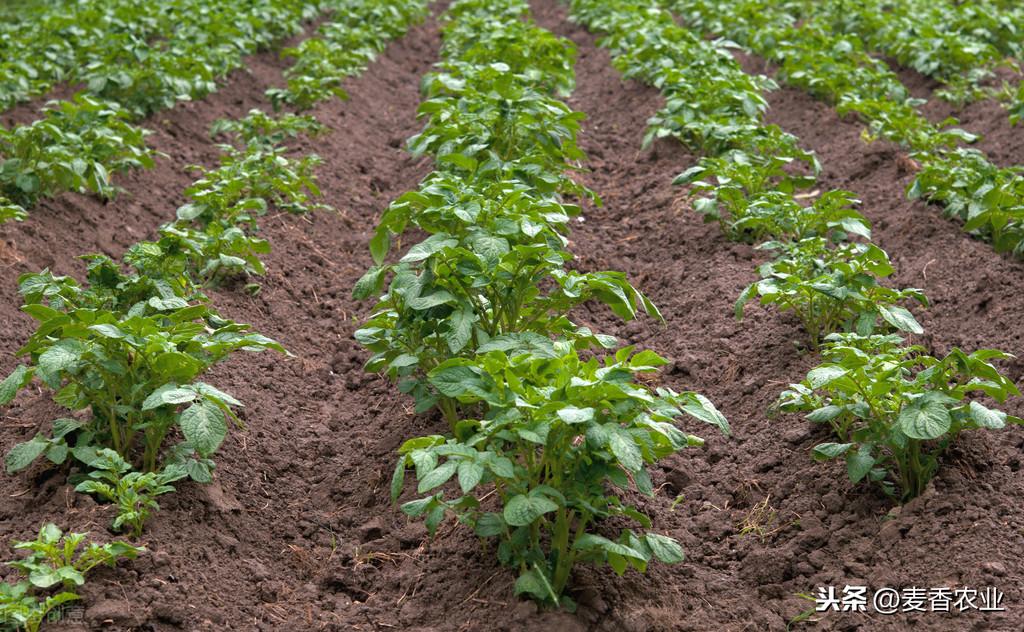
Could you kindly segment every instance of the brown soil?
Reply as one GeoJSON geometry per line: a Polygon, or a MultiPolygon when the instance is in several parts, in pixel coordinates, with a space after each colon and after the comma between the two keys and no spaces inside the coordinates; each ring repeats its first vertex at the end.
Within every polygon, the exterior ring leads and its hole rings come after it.
{"type": "MultiPolygon", "coordinates": [[[[653,472],[657,496],[635,500],[653,516],[655,530],[681,539],[690,559],[677,567],[654,564],[646,575],[582,568],[575,574],[579,614],[542,613],[511,595],[512,576],[466,529],[447,521],[435,542],[388,503],[387,487],[395,448],[407,437],[444,429],[432,416],[414,416],[393,385],[360,371],[367,355],[350,337],[370,306],[350,300],[350,288],[370,261],[365,246],[380,209],[423,177],[431,165],[409,158],[401,142],[417,130],[418,79],[436,58],[439,41],[435,22],[416,28],[389,48],[362,78],[347,83],[352,101],[329,103],[316,113],[335,133],[309,144],[327,160],[320,174],[328,202],[340,210],[304,218],[272,216],[263,223],[274,252],[259,296],[224,290],[214,294],[214,306],[284,343],[297,357],[253,356],[231,359],[210,379],[247,403],[246,431],[233,433],[219,454],[216,484],[186,485],[163,501],[143,540],[152,552],[132,564],[97,571],[83,592],[89,629],[188,630],[779,630],[813,604],[797,596],[827,585],[1000,587],[1006,594],[1004,615],[828,616],[817,627],[838,630],[1021,630],[1024,568],[1024,487],[1019,462],[1024,439],[1018,429],[969,436],[949,455],[933,489],[887,521],[888,503],[869,490],[851,487],[840,467],[812,463],[808,451],[824,434],[797,416],[770,418],[765,411],[786,383],[800,378],[816,359],[801,350],[798,324],[774,311],[752,309],[744,323],[734,322],[730,307],[763,255],[725,240],[714,225],[704,225],[669,181],[696,159],[673,141],[639,152],[645,120],[662,104],[656,91],[621,79],[591,35],[569,23],[556,0],[536,0],[534,7],[540,24],[579,43],[578,88],[569,103],[588,115],[581,142],[591,158],[583,180],[606,200],[574,230],[572,247],[580,268],[623,270],[662,307],[668,323],[619,323],[603,310],[581,311],[577,318],[672,359],[661,380],[677,390],[693,389],[709,395],[730,419],[735,435],[727,440],[701,428],[709,444],[669,459],[653,472]],[[759,504],[771,510],[754,526],[759,504]]],[[[995,255],[988,245],[967,238],[934,208],[905,200],[907,177],[892,146],[862,143],[859,128],[798,91],[772,93],[771,118],[818,152],[826,169],[821,186],[850,188],[860,196],[879,242],[899,268],[895,284],[922,287],[935,304],[920,317],[928,333],[918,341],[942,353],[953,345],[1023,351],[1024,265],[995,255]]],[[[16,260],[0,285],[0,370],[11,370],[13,352],[30,332],[30,321],[17,313],[16,274],[49,265],[64,273],[80,270],[74,255],[98,249],[116,254],[169,218],[190,178],[179,170],[187,162],[211,162],[217,153],[204,134],[210,120],[249,109],[281,75],[273,63],[255,68],[209,100],[172,110],[152,141],[171,157],[155,171],[122,179],[129,194],[106,206],[79,196],[65,196],[36,211],[27,223],[0,229],[16,260]]],[[[5,540],[28,538],[43,521],[104,536],[112,512],[66,487],[63,473],[37,466],[24,475],[0,477],[0,532],[5,540]]],[[[3,451],[58,414],[46,393],[23,394],[4,413],[3,451]]],[[[1020,384],[1024,365],[1018,361],[1004,367],[1020,384]]]]}

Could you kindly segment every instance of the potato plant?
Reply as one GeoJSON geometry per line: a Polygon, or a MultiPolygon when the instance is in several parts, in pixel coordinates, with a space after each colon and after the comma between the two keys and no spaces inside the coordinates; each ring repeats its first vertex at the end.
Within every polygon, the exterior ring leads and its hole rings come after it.
{"type": "Polygon", "coordinates": [[[401,494],[407,467],[415,470],[417,493],[425,496],[401,505],[409,516],[423,516],[432,534],[448,511],[482,537],[498,539],[498,559],[518,572],[515,590],[543,603],[572,609],[572,600],[564,594],[575,562],[607,563],[619,576],[631,567],[643,572],[652,559],[674,564],[683,561],[683,551],[674,539],[652,532],[642,534],[626,528],[612,538],[597,533],[610,531],[598,526],[602,520],[620,515],[650,529],[651,520],[625,500],[616,489],[655,493],[645,465],[702,440],[679,430],[674,421],[684,412],[729,433],[727,422],[708,400],[694,393],[678,394],[664,388],[654,393],[634,380],[638,374],[654,371],[666,362],[650,350],[634,354],[629,346],[618,350],[613,358],[581,360],[568,341],[532,336],[507,335],[496,338],[473,360],[452,359],[431,372],[431,381],[449,396],[466,403],[480,403],[484,412],[477,418],[459,420],[458,439],[432,435],[405,442],[392,482],[393,499],[401,494]],[[452,497],[442,487],[452,478],[459,483],[452,497]],[[494,489],[498,500],[488,500],[494,489]]]}
{"type": "Polygon", "coordinates": [[[797,316],[815,347],[827,335],[842,329],[868,335],[882,328],[921,334],[923,330],[909,310],[899,304],[912,299],[927,306],[927,300],[922,291],[915,289],[893,289],[881,285],[878,280],[893,274],[893,269],[885,252],[871,244],[846,243],[833,247],[823,237],[812,237],[789,243],[769,242],[762,247],[778,249],[780,253],[776,260],[760,265],[759,272],[762,278],[746,287],[735,304],[736,319],[742,318],[745,304],[758,296],[762,305],[774,305],[784,311],[791,311],[797,316]]]}
{"type": "Polygon", "coordinates": [[[573,256],[567,251],[566,224],[580,209],[534,191],[515,180],[493,182],[483,190],[461,189],[459,181],[444,174],[428,178],[426,187],[398,199],[385,213],[378,231],[401,233],[408,224],[433,234],[411,248],[397,264],[373,267],[355,288],[358,299],[378,292],[386,274],[392,274],[392,281],[365,326],[356,333],[356,339],[375,352],[366,369],[387,372],[393,379],[403,379],[402,389],[415,395],[420,412],[437,404],[452,425],[459,419],[455,403],[425,380],[426,374],[453,356],[473,357],[481,347],[500,335],[526,333],[566,337],[579,347],[610,347],[614,340],[573,324],[568,315],[577,306],[592,299],[604,304],[627,321],[644,311],[660,319],[658,309],[619,272],[580,272],[564,269],[573,256]]]}
{"type": "Polygon", "coordinates": [[[90,542],[81,550],[87,533],[64,533],[52,523],[41,528],[38,536],[34,541],[16,542],[13,548],[30,552],[27,556],[5,563],[25,578],[15,583],[0,582],[0,624],[14,624],[20,631],[37,632],[49,613],[64,604],[81,599],[73,590],[84,585],[86,573],[100,565],[114,566],[120,559],[133,559],[146,550],[120,541],[102,545],[90,542]],[[61,592],[52,593],[55,588],[61,592]]]}
{"type": "MultiPolygon", "coordinates": [[[[30,358],[0,384],[0,404],[6,404],[35,378],[54,391],[54,402],[72,411],[89,411],[87,421],[55,420],[51,437],[41,433],[30,441],[16,445],[5,458],[8,472],[24,469],[42,454],[55,463],[62,463],[69,453],[88,465],[100,448],[110,448],[145,472],[154,472],[161,468],[165,441],[174,427],[181,431],[186,447],[205,459],[215,452],[225,437],[229,423],[237,418],[231,408],[242,405],[235,398],[196,378],[235,351],[285,350],[276,342],[248,330],[248,326],[222,319],[203,301],[189,301],[174,292],[171,284],[158,278],[122,272],[113,260],[95,255],[89,261],[89,285],[84,287],[72,278],[53,276],[49,271],[21,276],[19,284],[26,303],[22,310],[38,321],[38,328],[18,353],[30,358]]],[[[210,480],[204,461],[194,462],[192,478],[210,480]]]]}
{"type": "Polygon", "coordinates": [[[282,143],[297,136],[321,134],[324,128],[311,117],[284,115],[273,117],[259,110],[235,121],[217,121],[212,130],[215,135],[226,135],[239,145],[222,145],[221,165],[214,169],[194,168],[202,176],[185,191],[190,201],[177,210],[176,220],[161,227],[157,242],[139,242],[129,250],[126,260],[141,272],[166,278],[186,275],[206,285],[216,285],[239,276],[263,275],[266,271],[261,257],[271,250],[267,241],[257,236],[259,219],[271,208],[298,214],[329,208],[313,201],[321,195],[315,172],[321,161],[315,154],[290,159],[282,143]]]}
{"type": "Polygon", "coordinates": [[[989,397],[999,403],[1021,394],[1013,381],[999,373],[991,361],[1009,358],[1009,354],[995,350],[981,350],[968,354],[956,348],[940,358],[929,355],[920,346],[907,346],[899,335],[832,334],[823,347],[824,362],[809,372],[803,382],[793,385],[779,397],[778,407],[785,412],[805,412],[811,421],[829,426],[836,441],[821,443],[812,450],[815,459],[844,458],[851,482],[869,481],[878,485],[885,494],[900,503],[920,495],[939,467],[942,454],[962,432],[981,428],[996,430],[1009,424],[1023,424],[1023,420],[987,406],[976,398],[989,397]]]}
{"type": "Polygon", "coordinates": [[[66,191],[94,192],[108,199],[117,192],[110,179],[110,173],[139,168],[147,168],[153,166],[153,152],[145,144],[145,131],[131,124],[125,111],[115,104],[102,102],[87,96],[78,96],[72,101],[52,102],[44,112],[44,117],[32,124],[7,130],[0,127],[0,195],[23,207],[31,207],[42,197],[66,191]]]}
{"type": "Polygon", "coordinates": [[[132,465],[114,450],[105,448],[97,451],[88,464],[92,468],[85,480],[76,485],[75,491],[92,494],[102,499],[117,504],[118,513],[112,524],[113,531],[122,531],[129,527],[134,537],[140,537],[145,523],[153,511],[160,509],[155,497],[174,491],[173,483],[188,476],[188,470],[179,463],[171,463],[159,472],[133,472],[132,465]]]}

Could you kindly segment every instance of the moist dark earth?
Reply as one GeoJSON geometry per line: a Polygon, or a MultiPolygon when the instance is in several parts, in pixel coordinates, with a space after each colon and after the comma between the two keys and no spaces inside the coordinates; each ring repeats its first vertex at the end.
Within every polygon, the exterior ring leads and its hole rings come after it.
{"type": "MultiPolygon", "coordinates": [[[[351,300],[350,289],[370,262],[366,245],[381,210],[430,171],[431,163],[406,153],[403,140],[417,132],[418,79],[437,60],[440,38],[433,18],[392,44],[362,77],[346,82],[351,100],[329,102],[313,113],[334,131],[296,149],[319,152],[325,201],[338,210],[302,217],[272,213],[261,224],[273,250],[257,297],[231,287],[211,292],[215,308],[284,343],[294,357],[265,354],[231,358],[208,379],[245,402],[245,430],[232,432],[219,454],[214,485],[186,484],[164,497],[142,540],[150,551],[134,562],[96,571],[82,591],[86,620],[59,629],[159,630],[575,630],[628,631],[781,630],[815,604],[803,597],[821,586],[998,588],[1005,593],[1003,613],[896,615],[830,613],[792,624],[794,630],[1024,630],[1024,477],[1021,473],[1022,430],[969,434],[943,458],[943,470],[923,496],[897,510],[873,490],[848,484],[841,465],[813,463],[808,451],[826,435],[798,416],[769,416],[768,409],[780,391],[816,364],[796,321],[773,310],[751,309],[743,323],[734,321],[731,305],[765,255],[724,239],[715,225],[703,224],[671,179],[698,159],[673,140],[639,150],[645,122],[662,104],[657,91],[620,78],[593,36],[570,22],[556,0],[537,0],[532,5],[539,24],[579,44],[578,87],[568,103],[588,116],[580,142],[590,158],[580,179],[604,198],[574,229],[571,246],[579,269],[621,269],[660,306],[667,323],[642,320],[624,324],[600,308],[580,310],[575,319],[671,359],[659,380],[677,390],[695,390],[709,396],[732,422],[732,438],[701,429],[708,443],[665,460],[652,472],[657,495],[632,499],[652,516],[655,530],[681,540],[689,559],[676,567],[654,564],[645,576],[580,566],[573,577],[577,614],[544,612],[512,595],[513,573],[497,565],[493,548],[450,519],[433,540],[389,502],[387,487],[397,446],[407,437],[444,431],[440,418],[413,415],[410,403],[388,381],[361,371],[368,354],[351,337],[371,305],[351,300]]],[[[989,347],[1023,353],[1024,265],[963,234],[940,210],[904,198],[911,175],[896,146],[862,141],[860,125],[796,90],[770,93],[770,121],[797,135],[825,165],[820,186],[853,190],[897,269],[893,284],[923,288],[933,304],[917,314],[927,332],[914,340],[935,353],[989,347]]],[[[25,223],[0,227],[0,370],[12,370],[15,352],[32,331],[31,320],[18,311],[17,275],[47,267],[64,274],[81,273],[80,253],[118,254],[171,218],[192,178],[185,165],[215,165],[218,152],[207,132],[211,121],[263,105],[263,90],[282,83],[284,63],[269,53],[255,57],[216,94],[149,119],[152,146],[168,155],[152,170],[119,177],[125,193],[108,204],[72,193],[43,203],[25,223]]],[[[45,521],[106,540],[113,513],[66,485],[67,471],[38,465],[19,475],[0,477],[0,533],[5,541],[31,538],[45,521]]],[[[5,451],[61,415],[45,391],[24,392],[3,413],[0,449],[5,451]]],[[[1022,163],[1021,132],[987,110],[991,104],[969,110],[1000,163],[1022,163]]],[[[1024,363],[1013,359],[1000,367],[1021,385],[1024,363]]],[[[760,59],[739,56],[749,71],[772,73],[760,59]]],[[[1005,410],[1021,416],[1024,405],[1015,400],[1005,410]]]]}

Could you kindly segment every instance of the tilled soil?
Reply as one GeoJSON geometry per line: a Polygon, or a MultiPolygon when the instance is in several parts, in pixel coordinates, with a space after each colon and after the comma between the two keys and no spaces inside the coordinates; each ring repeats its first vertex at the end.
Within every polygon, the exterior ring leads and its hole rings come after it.
{"type": "MultiPolygon", "coordinates": [[[[812,463],[808,450],[826,434],[796,416],[768,416],[768,407],[788,382],[800,379],[817,358],[802,348],[798,323],[776,312],[753,307],[742,324],[732,318],[732,304],[764,254],[725,240],[714,224],[705,226],[670,180],[697,159],[673,141],[639,151],[645,121],[662,103],[656,90],[621,80],[593,36],[569,22],[557,0],[535,1],[539,23],[579,44],[578,87],[569,104],[588,115],[580,142],[591,157],[581,180],[605,198],[574,230],[572,248],[582,269],[621,269],[659,304],[668,321],[621,323],[602,309],[581,310],[576,319],[671,359],[660,380],[676,390],[694,389],[709,396],[729,418],[735,434],[729,439],[687,423],[708,442],[667,460],[653,472],[657,496],[633,499],[653,517],[655,530],[680,539],[689,559],[676,567],[654,564],[646,575],[583,567],[574,575],[579,614],[542,613],[511,595],[512,573],[498,566],[492,549],[449,520],[431,542],[420,523],[409,521],[389,503],[387,486],[397,445],[410,436],[443,431],[444,424],[434,416],[416,416],[393,385],[360,369],[368,355],[350,338],[370,307],[350,299],[350,288],[369,264],[366,244],[380,210],[429,171],[429,162],[413,160],[401,146],[416,130],[417,80],[437,58],[438,28],[432,20],[395,42],[362,78],[346,83],[352,100],[327,104],[315,114],[335,131],[309,144],[326,159],[320,173],[327,201],[340,211],[301,218],[274,214],[262,223],[273,250],[259,296],[228,289],[214,292],[213,305],[285,344],[296,357],[264,355],[231,358],[209,380],[246,402],[246,429],[231,435],[220,452],[214,486],[185,485],[164,498],[143,539],[151,552],[130,565],[96,571],[83,591],[88,629],[189,630],[784,630],[790,620],[815,605],[798,595],[829,585],[998,587],[1005,592],[1006,614],[827,615],[816,627],[839,630],[1020,630],[1024,569],[1024,484],[1019,469],[1024,438],[1018,429],[965,436],[928,493],[896,512],[872,490],[850,486],[840,465],[812,463]]],[[[859,126],[795,90],[773,92],[770,118],[817,151],[825,167],[821,185],[855,190],[898,271],[893,283],[924,288],[934,304],[919,316],[928,333],[916,340],[937,352],[990,346],[1021,354],[1024,266],[965,236],[935,208],[907,201],[902,192],[909,179],[893,146],[862,143],[859,126]]],[[[63,274],[81,269],[73,256],[96,249],[116,254],[169,219],[190,179],[180,166],[216,159],[205,129],[215,117],[243,114],[281,74],[269,55],[209,100],[173,109],[152,141],[171,157],[156,170],[122,179],[129,194],[105,206],[79,196],[64,196],[40,209],[24,224],[0,228],[12,260],[0,290],[0,369],[8,371],[32,324],[17,312],[16,274],[50,265],[63,274]]],[[[22,475],[0,477],[0,531],[7,540],[28,538],[45,521],[106,537],[112,511],[70,491],[63,471],[36,466],[22,475]]],[[[1,449],[6,451],[59,413],[44,392],[22,394],[5,412],[1,449]]],[[[1020,384],[1024,365],[1017,360],[1002,367],[1020,384]]]]}

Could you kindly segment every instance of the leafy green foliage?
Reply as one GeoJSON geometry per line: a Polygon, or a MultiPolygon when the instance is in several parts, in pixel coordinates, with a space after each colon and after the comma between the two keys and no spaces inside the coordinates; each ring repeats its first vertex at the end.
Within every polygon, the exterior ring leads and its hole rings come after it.
{"type": "Polygon", "coordinates": [[[0,85],[0,109],[45,93],[57,83],[85,84],[87,94],[119,103],[141,116],[172,106],[181,99],[200,98],[215,89],[215,81],[243,64],[243,57],[301,30],[301,21],[315,16],[322,4],[292,0],[250,0],[224,7],[204,0],[167,0],[158,4],[133,0],[88,0],[38,9],[32,19],[2,24],[4,80],[0,85]]]}
{"type": "Polygon", "coordinates": [[[815,347],[823,337],[841,328],[867,335],[882,329],[893,329],[917,334],[924,333],[914,316],[898,303],[911,299],[927,306],[927,301],[921,290],[911,289],[896,290],[880,285],[878,280],[893,274],[893,269],[885,252],[871,244],[845,243],[832,248],[823,237],[812,237],[789,243],[769,242],[763,247],[779,249],[780,257],[760,267],[761,280],[751,284],[742,292],[736,304],[736,317],[742,319],[744,303],[758,296],[762,305],[775,305],[783,311],[791,310],[797,315],[815,347]]]}
{"type": "Polygon", "coordinates": [[[812,3],[814,16],[839,32],[855,34],[864,40],[867,46],[925,75],[933,77],[946,85],[938,94],[943,98],[959,105],[984,95],[981,84],[994,76],[994,68],[1004,64],[1005,54],[991,41],[1001,29],[998,17],[990,12],[986,17],[971,4],[962,4],[913,0],[896,3],[879,0],[861,0],[855,1],[830,0],[812,3]]]}
{"type": "Polygon", "coordinates": [[[67,277],[55,277],[49,271],[21,276],[18,283],[27,303],[23,310],[39,322],[38,329],[18,353],[29,356],[31,364],[19,366],[0,386],[0,405],[8,402],[35,377],[55,391],[54,400],[71,411],[89,410],[92,418],[85,422],[54,421],[52,437],[38,437],[13,449],[7,456],[8,471],[20,470],[44,453],[51,461],[62,462],[72,436],[76,439],[71,454],[88,465],[93,459],[97,448],[110,447],[131,463],[139,446],[141,468],[150,472],[158,470],[163,442],[172,428],[179,428],[188,446],[204,458],[213,454],[222,442],[239,401],[196,378],[236,350],[284,349],[276,342],[249,331],[247,326],[222,319],[204,303],[185,300],[169,281],[147,275],[123,273],[112,260],[95,254],[89,260],[87,288],[67,277]]]}
{"type": "Polygon", "coordinates": [[[41,197],[65,191],[90,191],[109,198],[117,192],[110,179],[110,173],[153,165],[152,151],[144,144],[145,131],[130,124],[124,111],[115,105],[79,95],[72,101],[52,102],[42,119],[30,125],[0,130],[0,195],[22,206],[31,206],[41,197]]]}
{"type": "Polygon", "coordinates": [[[1022,424],[1020,419],[991,408],[972,398],[972,394],[987,396],[999,402],[1021,394],[1012,381],[1000,374],[991,361],[1012,357],[997,350],[981,350],[968,354],[956,348],[941,359],[926,354],[920,346],[905,346],[899,335],[862,337],[855,334],[837,334],[829,337],[823,351],[825,362],[809,372],[806,379],[781,395],[778,405],[785,412],[806,411],[808,420],[829,425],[837,441],[817,445],[812,454],[817,459],[844,458],[851,482],[870,481],[878,484],[885,493],[901,503],[922,493],[940,465],[940,457],[962,431],[981,428],[1000,429],[1008,423],[1022,424]]]}
{"type": "Polygon", "coordinates": [[[506,335],[492,340],[491,350],[472,361],[453,359],[431,372],[431,380],[461,402],[483,406],[480,418],[460,420],[456,439],[433,436],[414,439],[404,444],[392,484],[393,498],[401,494],[406,468],[415,468],[418,495],[430,494],[401,505],[409,516],[423,516],[432,534],[449,511],[481,537],[498,539],[498,556],[503,564],[520,569],[515,590],[543,603],[571,608],[571,601],[562,595],[575,562],[607,564],[620,575],[630,568],[643,572],[652,559],[674,564],[683,560],[682,548],[671,538],[653,533],[639,534],[624,528],[615,540],[594,533],[591,527],[600,520],[621,516],[649,529],[650,519],[625,501],[618,490],[634,489],[653,496],[652,482],[644,466],[690,445],[702,445],[702,440],[678,430],[673,421],[685,412],[728,433],[727,422],[707,400],[693,393],[677,394],[665,388],[653,393],[635,381],[637,375],[651,372],[666,362],[649,350],[633,355],[627,346],[603,363],[594,358],[583,362],[566,341],[553,342],[540,336],[506,335]],[[459,482],[453,498],[440,488],[452,478],[459,482]],[[497,507],[486,498],[497,491],[497,507]]]}
{"type": "MultiPolygon", "coordinates": [[[[853,3],[843,2],[812,3],[799,0],[779,4],[763,0],[673,0],[664,2],[680,14],[688,24],[707,34],[723,35],[779,65],[778,79],[834,103],[839,114],[854,113],[867,123],[866,139],[882,137],[904,146],[921,169],[908,193],[944,205],[948,214],[962,218],[966,230],[992,241],[997,251],[1021,254],[1024,234],[1020,209],[1024,206],[1024,193],[1014,184],[1017,167],[999,169],[979,152],[964,149],[961,144],[973,142],[977,138],[957,128],[955,118],[933,124],[918,109],[921,101],[913,99],[892,70],[869,54],[870,46],[852,31],[843,31],[843,22],[857,19],[858,8],[879,6],[874,0],[853,3]],[[977,213],[978,200],[987,196],[977,213]]],[[[989,35],[1024,23],[1018,10],[1014,18],[1001,21],[1001,26],[967,27],[972,37],[988,41],[975,51],[970,38],[946,40],[948,34],[931,31],[936,38],[904,38],[901,45],[927,48],[920,62],[926,65],[935,63],[934,55],[978,54],[991,57],[991,53],[979,52],[1002,37],[989,35]]],[[[906,28],[906,20],[923,22],[909,6],[905,17],[875,16],[872,25],[898,30],[906,28]]],[[[950,76],[953,92],[970,92],[982,76],[963,73],[950,76]]],[[[961,23],[974,25],[986,9],[971,9],[966,2],[964,11],[972,14],[961,23]]],[[[928,12],[941,5],[928,2],[928,12]]]]}
{"type": "Polygon", "coordinates": [[[306,39],[296,47],[285,49],[281,56],[295,59],[295,63],[285,72],[287,87],[267,90],[267,95],[276,108],[286,103],[301,110],[310,109],[319,102],[335,97],[346,99],[348,95],[340,85],[345,78],[360,74],[389,41],[405,33],[407,29],[427,15],[428,0],[385,1],[381,0],[355,0],[346,2],[333,2],[331,19],[319,28],[318,37],[306,39]]]}
{"type": "Polygon", "coordinates": [[[835,242],[852,235],[870,238],[870,228],[866,219],[853,208],[858,202],[849,191],[832,190],[817,196],[810,205],[801,204],[796,197],[797,192],[814,184],[815,175],[795,173],[791,165],[798,159],[811,166],[813,174],[818,172],[818,164],[813,155],[798,150],[791,152],[787,143],[783,146],[760,146],[755,154],[736,149],[717,157],[706,157],[675,179],[674,184],[688,185],[691,197],[701,193],[711,193],[708,197],[696,199],[693,204],[694,210],[705,217],[705,221],[718,221],[724,233],[732,239],[754,242],[766,239],[793,240],[816,236],[831,236],[835,242]]]}
{"type": "Polygon", "coordinates": [[[23,221],[27,216],[25,209],[21,206],[13,203],[0,195],[0,225],[8,221],[23,221]]]}
{"type": "Polygon", "coordinates": [[[89,464],[92,469],[87,479],[76,486],[75,491],[93,494],[118,506],[118,514],[111,527],[117,532],[129,527],[135,537],[141,536],[144,525],[152,512],[160,509],[154,497],[174,491],[172,483],[189,475],[184,467],[172,463],[161,471],[143,473],[131,471],[132,466],[113,450],[103,449],[97,451],[96,456],[89,464]]]}
{"type": "Polygon", "coordinates": [[[353,289],[357,299],[384,293],[357,339],[375,352],[366,369],[386,373],[416,399],[418,413],[437,405],[451,425],[451,435],[416,438],[403,445],[391,487],[396,501],[404,489],[407,468],[415,468],[419,498],[401,505],[406,515],[423,517],[432,535],[449,511],[485,538],[497,537],[499,560],[519,570],[515,591],[548,606],[575,607],[564,594],[575,562],[607,563],[620,575],[630,567],[643,571],[652,559],[674,564],[684,559],[678,543],[666,536],[623,529],[614,541],[596,533],[611,529],[603,519],[622,516],[650,529],[650,520],[604,484],[653,493],[646,465],[700,440],[677,429],[672,422],[684,412],[728,432],[726,420],[700,394],[648,389],[633,378],[666,363],[654,353],[625,347],[603,361],[600,357],[617,342],[570,321],[569,313],[584,302],[601,302],[626,321],[643,312],[660,319],[658,309],[619,272],[582,272],[571,269],[567,226],[581,209],[563,200],[565,194],[598,198],[568,176],[585,156],[576,144],[581,117],[553,95],[568,93],[574,85],[575,46],[533,25],[523,0],[456,0],[445,15],[443,63],[423,81],[425,129],[409,141],[412,152],[434,156],[437,171],[387,208],[369,245],[374,263],[353,289]],[[387,263],[393,244],[411,228],[427,237],[405,250],[398,263],[387,263]],[[452,499],[441,489],[455,479],[461,492],[452,499]]]}
{"type": "Polygon", "coordinates": [[[640,310],[661,317],[654,305],[617,272],[582,273],[564,269],[573,256],[566,250],[565,225],[580,209],[536,193],[517,181],[496,180],[485,188],[466,188],[449,175],[440,174],[428,179],[420,191],[402,196],[385,213],[377,233],[401,232],[408,223],[432,234],[428,239],[412,247],[399,263],[371,269],[356,288],[356,296],[362,299],[379,290],[385,274],[393,273],[391,284],[366,325],[355,334],[358,340],[376,353],[367,364],[368,371],[385,371],[416,396],[418,411],[439,404],[452,423],[457,419],[449,401],[424,379],[426,373],[452,356],[472,357],[495,337],[505,334],[533,333],[571,338],[578,347],[613,345],[615,340],[597,335],[572,323],[567,316],[574,307],[591,300],[602,302],[623,319],[633,319],[640,310]]]}
{"type": "Polygon", "coordinates": [[[312,118],[289,114],[273,117],[254,109],[247,116],[235,121],[218,121],[213,127],[213,133],[233,137],[241,147],[222,145],[221,165],[213,170],[193,166],[202,176],[185,191],[191,201],[178,209],[176,221],[164,225],[159,229],[160,239],[154,242],[142,242],[130,248],[126,261],[143,273],[162,277],[187,275],[209,286],[241,275],[264,275],[265,268],[261,257],[270,251],[269,243],[257,236],[259,220],[271,207],[298,215],[330,207],[312,201],[321,195],[314,172],[321,162],[317,155],[288,158],[289,150],[279,144],[300,135],[317,135],[324,128],[312,118]]]}
{"type": "Polygon", "coordinates": [[[26,578],[16,583],[0,582],[0,624],[14,624],[27,632],[37,632],[48,613],[66,603],[80,599],[73,591],[84,584],[86,573],[100,565],[114,566],[119,559],[133,559],[145,549],[122,542],[101,545],[90,542],[84,550],[79,550],[88,534],[82,533],[71,533],[64,535],[58,527],[51,523],[42,527],[36,540],[16,543],[13,548],[30,551],[28,556],[6,563],[26,578]],[[37,593],[59,587],[62,591],[44,596],[37,593]]]}

